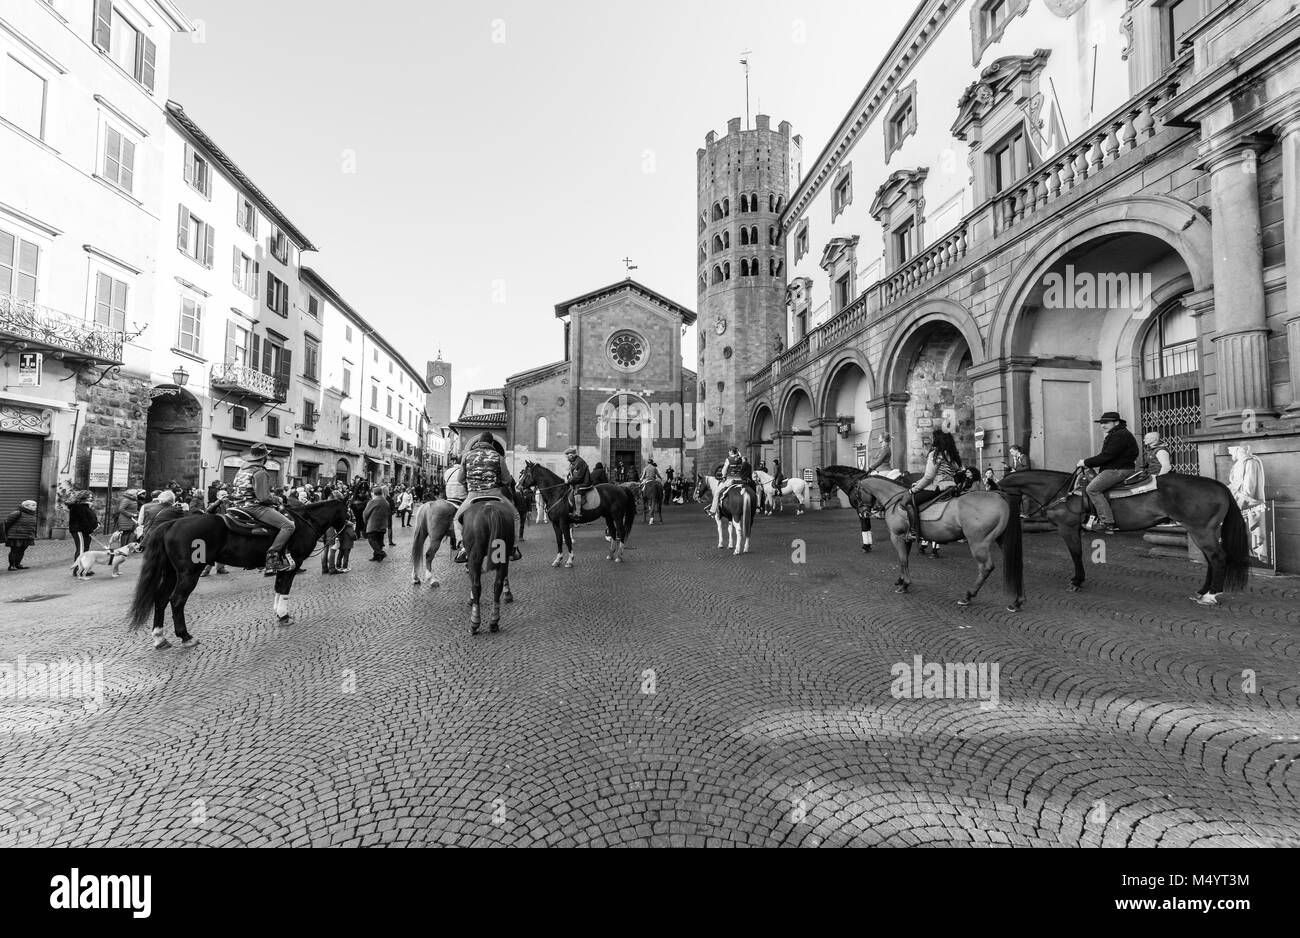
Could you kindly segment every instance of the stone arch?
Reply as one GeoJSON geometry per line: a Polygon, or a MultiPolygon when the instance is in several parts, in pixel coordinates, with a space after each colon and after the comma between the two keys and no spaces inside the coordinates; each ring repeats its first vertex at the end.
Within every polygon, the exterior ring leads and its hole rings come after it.
{"type": "Polygon", "coordinates": [[[1167,196],[1139,195],[1109,201],[1070,214],[1069,218],[1047,229],[1033,244],[1004,288],[991,326],[988,347],[991,354],[1001,358],[1012,355],[1017,331],[1027,296],[1060,258],[1090,242],[1109,235],[1147,234],[1164,242],[1181,257],[1188,269],[1195,290],[1205,289],[1213,285],[1213,252],[1210,222],[1190,204],[1167,196]]]}
{"type": "Polygon", "coordinates": [[[932,299],[918,307],[917,313],[900,317],[901,321],[894,329],[885,344],[880,366],[881,381],[879,386],[882,391],[903,391],[906,387],[910,355],[924,342],[924,334],[940,323],[951,325],[965,338],[974,366],[983,363],[987,358],[984,341],[977,324],[966,308],[953,301],[944,299],[932,299]]]}
{"type": "Polygon", "coordinates": [[[839,374],[847,365],[856,364],[864,374],[870,389],[870,395],[874,397],[877,387],[873,371],[866,356],[860,349],[849,347],[840,351],[829,359],[817,396],[814,400],[814,411],[820,416],[834,418],[835,414],[829,412],[830,404],[830,392],[839,374]]]}
{"type": "Polygon", "coordinates": [[[169,384],[157,387],[151,391],[152,401],[147,413],[145,476],[145,485],[150,491],[164,488],[174,481],[185,487],[200,485],[203,408],[194,395],[184,388],[169,384]]]}
{"type": "Polygon", "coordinates": [[[814,409],[814,416],[816,412],[816,403],[817,399],[807,381],[800,377],[793,380],[790,385],[781,396],[779,405],[776,411],[777,426],[779,431],[788,432],[787,424],[790,416],[790,405],[797,393],[802,392],[807,398],[810,404],[814,409]]]}

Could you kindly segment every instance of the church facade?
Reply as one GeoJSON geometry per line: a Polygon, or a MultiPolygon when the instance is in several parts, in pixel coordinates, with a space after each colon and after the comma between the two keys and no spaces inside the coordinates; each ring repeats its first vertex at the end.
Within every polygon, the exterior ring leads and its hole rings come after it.
{"type": "Polygon", "coordinates": [[[567,472],[566,448],[576,445],[590,467],[603,462],[612,477],[620,462],[631,479],[653,458],[660,471],[694,472],[696,374],[682,366],[681,341],[685,329],[696,321],[696,313],[629,278],[556,305],[555,315],[564,325],[565,358],[507,378],[505,386],[508,447],[512,471],[517,475],[528,459],[562,475],[567,472]]]}

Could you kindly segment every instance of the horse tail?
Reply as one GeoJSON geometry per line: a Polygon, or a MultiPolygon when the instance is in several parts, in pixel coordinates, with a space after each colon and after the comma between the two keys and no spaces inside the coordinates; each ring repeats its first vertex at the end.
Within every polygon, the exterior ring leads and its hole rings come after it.
{"type": "Polygon", "coordinates": [[[513,521],[504,511],[498,509],[497,504],[491,503],[483,510],[488,531],[488,553],[489,567],[493,569],[508,565],[508,559],[502,564],[498,564],[493,561],[496,545],[503,545],[507,550],[515,546],[515,529],[513,521]]]}
{"type": "Polygon", "coordinates": [[[636,498],[629,494],[628,503],[627,507],[624,513],[624,545],[629,540],[632,528],[637,515],[636,498]]]}
{"type": "Polygon", "coordinates": [[[147,622],[153,613],[157,594],[163,586],[167,566],[170,562],[166,554],[160,530],[147,540],[140,572],[129,613],[129,625],[132,630],[137,630],[147,622]]]}
{"type": "Polygon", "coordinates": [[[1242,513],[1235,499],[1229,493],[1229,508],[1221,529],[1221,544],[1226,556],[1226,572],[1224,584],[1226,590],[1237,591],[1244,589],[1249,580],[1250,556],[1249,531],[1242,513]]]}
{"type": "Polygon", "coordinates": [[[999,545],[1003,554],[1004,587],[1017,597],[1023,596],[1024,587],[1024,566],[1021,512],[1021,499],[1019,495],[1003,494],[1008,504],[1010,516],[1007,526],[999,537],[999,545]]]}

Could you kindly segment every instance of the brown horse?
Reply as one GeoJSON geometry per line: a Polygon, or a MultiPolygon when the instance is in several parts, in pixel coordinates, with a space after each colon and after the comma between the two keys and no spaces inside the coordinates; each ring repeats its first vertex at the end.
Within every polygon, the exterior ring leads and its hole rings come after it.
{"type": "Polygon", "coordinates": [[[478,634],[481,623],[480,605],[482,589],[482,575],[485,568],[496,572],[493,587],[493,608],[489,623],[490,632],[497,633],[499,629],[502,599],[508,604],[514,601],[508,585],[510,557],[515,545],[515,525],[508,511],[510,504],[496,497],[472,501],[462,518],[465,548],[468,556],[467,569],[471,585],[470,614],[471,634],[478,634]]]}
{"type": "Polygon", "coordinates": [[[664,491],[662,483],[654,478],[639,483],[639,497],[642,503],[643,519],[648,525],[654,525],[657,514],[659,524],[663,524],[662,508],[664,497],[664,491]]]}
{"type": "MultiPolygon", "coordinates": [[[[753,484],[745,482],[732,486],[718,502],[716,521],[718,532],[718,549],[724,549],[723,538],[724,521],[728,522],[726,547],[734,546],[733,556],[749,552],[750,535],[758,508],[759,497],[753,484]]],[[[712,476],[700,476],[695,487],[697,501],[707,494],[710,500],[721,483],[712,476]]]]}
{"type": "Polygon", "coordinates": [[[451,539],[450,549],[454,550],[460,545],[454,544],[453,521],[458,506],[446,499],[422,503],[416,511],[414,522],[414,535],[411,554],[412,564],[412,583],[418,585],[425,583],[433,589],[441,585],[433,574],[431,565],[444,539],[451,539]]]}
{"type": "MultiPolygon", "coordinates": [[[[1198,593],[1190,598],[1203,605],[1218,605],[1218,593],[1243,589],[1249,580],[1249,533],[1241,512],[1229,489],[1215,479],[1169,472],[1157,477],[1155,491],[1109,500],[1119,531],[1142,531],[1171,520],[1185,527],[1192,542],[1200,549],[1207,561],[1207,575],[1198,593]]],[[[1075,572],[1068,589],[1078,591],[1086,580],[1082,559],[1082,527],[1091,511],[1088,498],[1075,492],[1075,474],[1048,470],[1023,470],[1010,473],[997,483],[1000,490],[1023,496],[1036,514],[1043,513],[1057,528],[1071,555],[1075,572]]]]}
{"type": "MultiPolygon", "coordinates": [[[[1014,599],[1009,611],[1017,612],[1025,604],[1020,497],[976,491],[928,505],[920,513],[918,535],[941,545],[965,539],[978,566],[977,579],[958,605],[970,605],[995,567],[992,558],[992,545],[996,541],[1002,550],[1004,563],[1004,585],[1014,599]]],[[[870,512],[880,506],[899,559],[900,572],[896,592],[905,593],[910,590],[909,561],[911,542],[908,538],[910,524],[906,504],[908,487],[880,476],[868,475],[854,482],[851,498],[870,512]]],[[[818,475],[824,498],[833,495],[834,484],[826,473],[818,475]]]]}
{"type": "Polygon", "coordinates": [[[556,537],[557,553],[552,563],[553,567],[573,568],[574,564],[572,529],[573,524],[587,524],[603,518],[606,525],[606,540],[610,543],[606,559],[622,564],[624,547],[634,523],[637,513],[635,496],[625,484],[600,484],[594,487],[599,500],[598,506],[583,511],[572,517],[568,496],[570,489],[567,483],[557,475],[539,464],[527,460],[516,484],[521,488],[536,488],[544,504],[556,537]]]}

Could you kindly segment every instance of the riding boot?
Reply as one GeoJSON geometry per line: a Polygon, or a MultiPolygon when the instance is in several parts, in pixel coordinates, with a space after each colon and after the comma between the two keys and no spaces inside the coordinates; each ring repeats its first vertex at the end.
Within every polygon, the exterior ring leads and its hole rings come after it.
{"type": "Polygon", "coordinates": [[[914,497],[908,497],[906,509],[908,523],[908,529],[905,539],[909,544],[918,539],[920,526],[919,521],[919,511],[916,505],[914,497]]]}
{"type": "Polygon", "coordinates": [[[269,576],[274,576],[292,569],[293,565],[288,562],[281,551],[272,550],[267,552],[264,575],[269,576]]]}
{"type": "Polygon", "coordinates": [[[512,562],[516,562],[522,560],[522,554],[518,546],[514,546],[511,551],[510,560],[512,562]]]}

